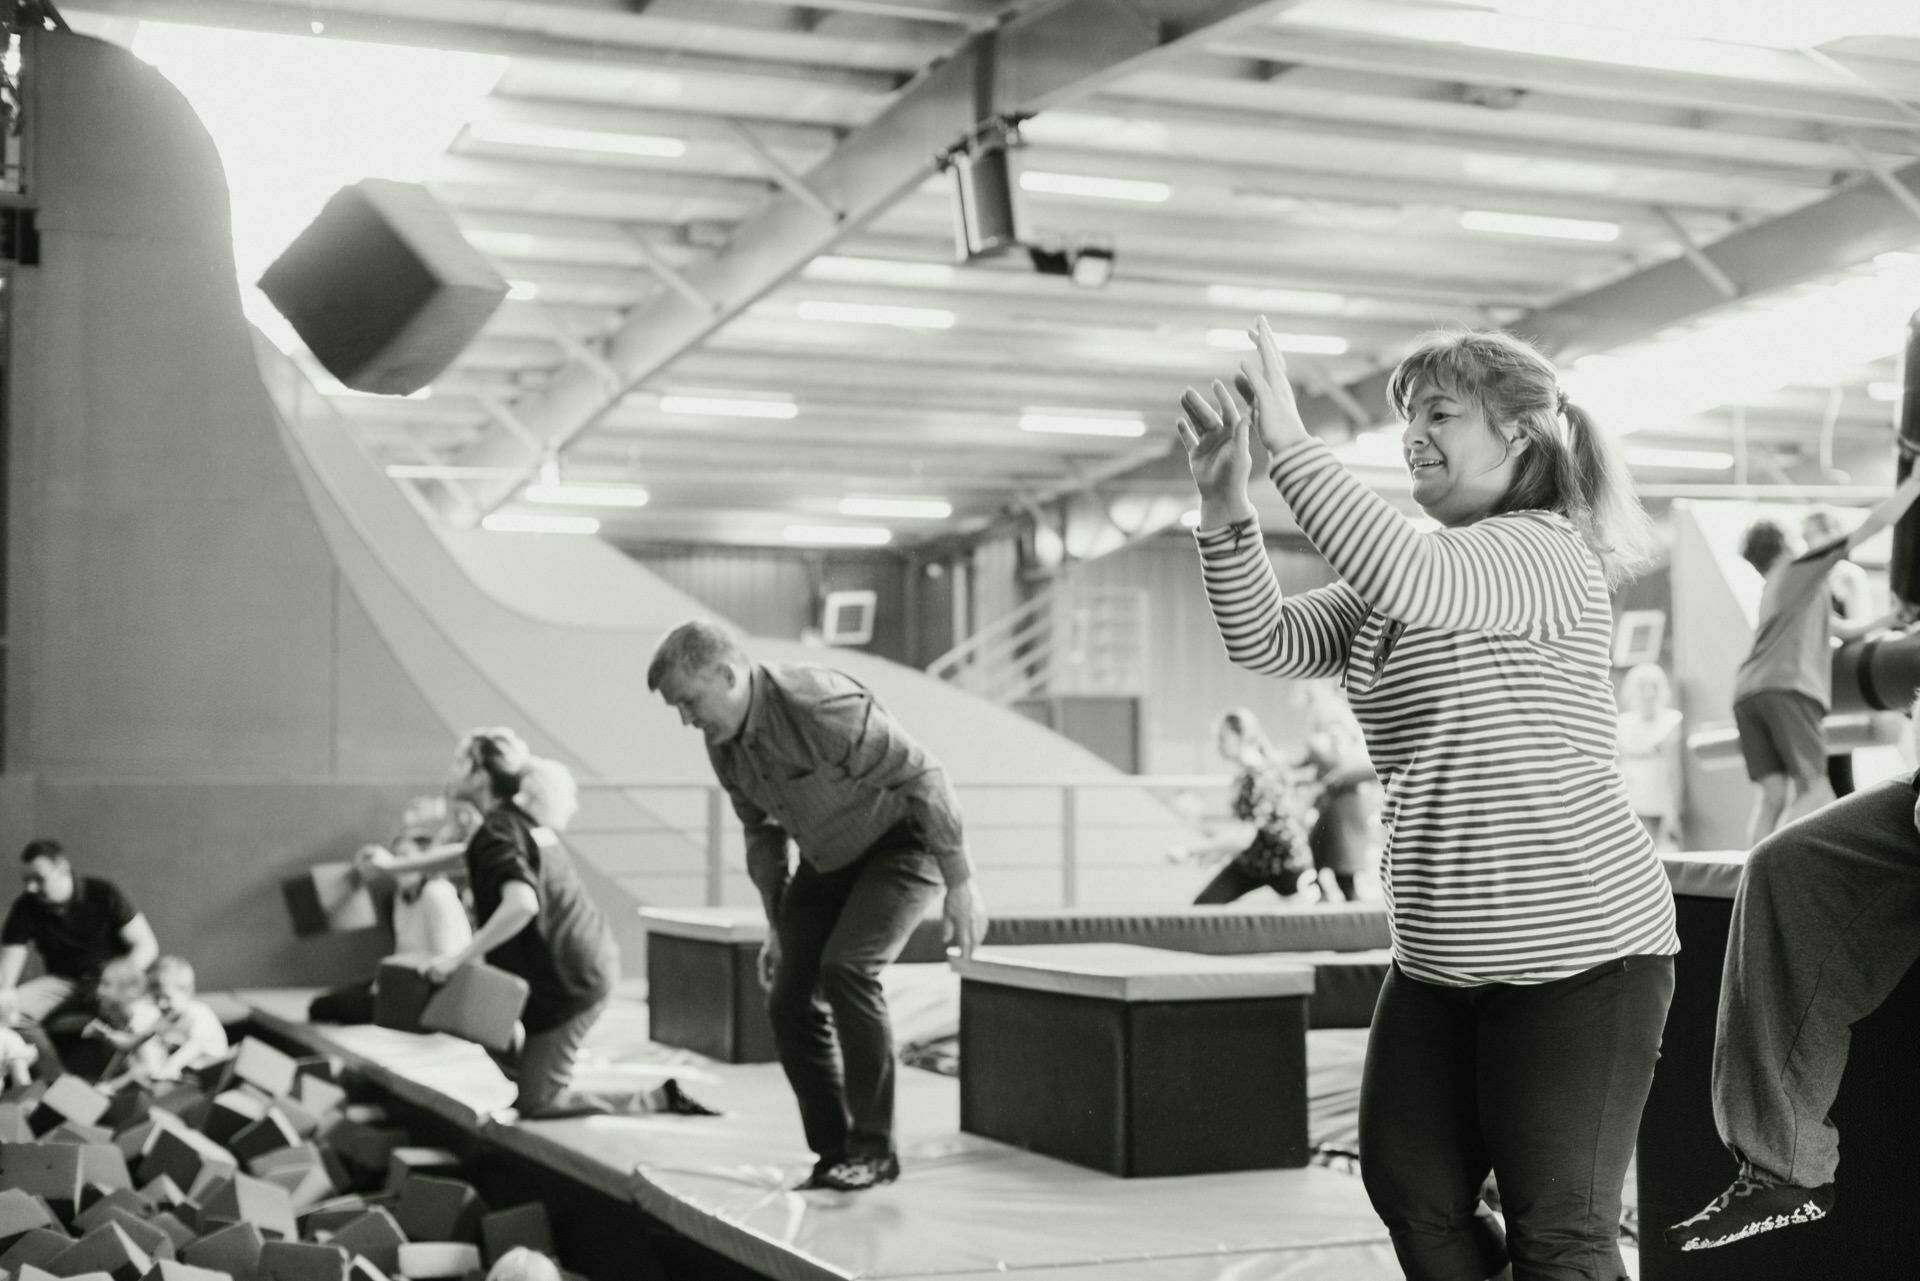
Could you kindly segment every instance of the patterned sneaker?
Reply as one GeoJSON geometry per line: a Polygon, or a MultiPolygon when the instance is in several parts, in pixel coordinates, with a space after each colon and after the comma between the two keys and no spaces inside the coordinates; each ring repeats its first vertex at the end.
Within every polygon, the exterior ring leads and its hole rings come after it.
{"type": "Polygon", "coordinates": [[[823,1158],[818,1159],[805,1178],[791,1186],[792,1192],[818,1190],[828,1187],[822,1180],[825,1174],[836,1165],[840,1163],[840,1158],[823,1158]]]}
{"type": "Polygon", "coordinates": [[[900,1173],[900,1166],[896,1155],[890,1153],[884,1156],[870,1157],[852,1157],[841,1160],[817,1175],[813,1181],[815,1187],[844,1192],[864,1191],[897,1180],[900,1173]]]}
{"type": "Polygon", "coordinates": [[[1834,1202],[1834,1187],[1831,1183],[1815,1188],[1763,1183],[1743,1174],[1697,1214],[1665,1230],[1664,1237],[1668,1245],[1686,1252],[1720,1247],[1783,1228],[1816,1222],[1826,1217],[1834,1202]]]}

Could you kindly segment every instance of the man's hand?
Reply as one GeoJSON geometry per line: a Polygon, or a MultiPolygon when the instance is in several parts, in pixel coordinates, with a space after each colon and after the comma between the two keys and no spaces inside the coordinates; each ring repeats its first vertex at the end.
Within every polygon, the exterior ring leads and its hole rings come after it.
{"type": "Polygon", "coordinates": [[[454,971],[464,962],[458,952],[431,957],[422,968],[421,972],[428,982],[436,986],[444,984],[454,971]]]}
{"type": "Polygon", "coordinates": [[[967,957],[984,941],[989,922],[988,914],[974,880],[970,879],[947,889],[943,912],[945,941],[949,953],[967,957]]]}
{"type": "Polygon", "coordinates": [[[760,951],[758,959],[758,977],[763,989],[770,990],[779,967],[781,958],[781,951],[777,935],[770,926],[769,933],[760,951]]]}

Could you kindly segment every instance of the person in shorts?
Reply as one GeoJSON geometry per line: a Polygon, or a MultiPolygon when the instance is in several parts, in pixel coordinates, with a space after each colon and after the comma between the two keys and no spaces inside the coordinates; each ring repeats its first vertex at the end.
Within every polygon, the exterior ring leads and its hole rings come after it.
{"type": "Polygon", "coordinates": [[[1834,799],[1826,774],[1826,748],[1822,724],[1831,702],[1831,640],[1850,640],[1894,624],[1901,617],[1894,613],[1867,621],[1833,621],[1828,588],[1829,572],[1863,542],[1899,519],[1920,493],[1919,475],[1903,485],[1852,531],[1808,552],[1780,524],[1766,518],[1753,523],[1743,535],[1739,554],[1765,577],[1753,645],[1735,680],[1733,712],[1748,775],[1760,788],[1747,833],[1751,847],[1787,821],[1791,821],[1834,799]]]}

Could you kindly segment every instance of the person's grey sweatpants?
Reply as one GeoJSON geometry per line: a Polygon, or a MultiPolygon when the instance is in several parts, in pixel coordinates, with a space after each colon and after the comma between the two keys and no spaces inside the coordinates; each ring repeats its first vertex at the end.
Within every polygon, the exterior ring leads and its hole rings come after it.
{"type": "Polygon", "coordinates": [[[1833,1181],[1841,1136],[1828,1116],[1846,1064],[1851,1024],[1879,1007],[1920,955],[1920,829],[1916,829],[1916,791],[1904,777],[1842,798],[1767,837],[1750,853],[1734,905],[1720,999],[1713,1069],[1713,1106],[1719,1135],[1738,1159],[1764,1179],[1811,1188],[1833,1181]]]}

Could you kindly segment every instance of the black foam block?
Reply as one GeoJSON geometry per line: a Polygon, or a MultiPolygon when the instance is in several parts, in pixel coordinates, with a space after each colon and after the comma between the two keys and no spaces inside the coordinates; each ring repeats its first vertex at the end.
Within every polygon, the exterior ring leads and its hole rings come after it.
{"type": "Polygon", "coordinates": [[[429,384],[482,329],[507,292],[507,283],[466,240],[448,213],[422,185],[370,178],[339,190],[263,275],[258,285],[288,320],[321,363],[345,385],[363,391],[404,396],[429,384]]]}

